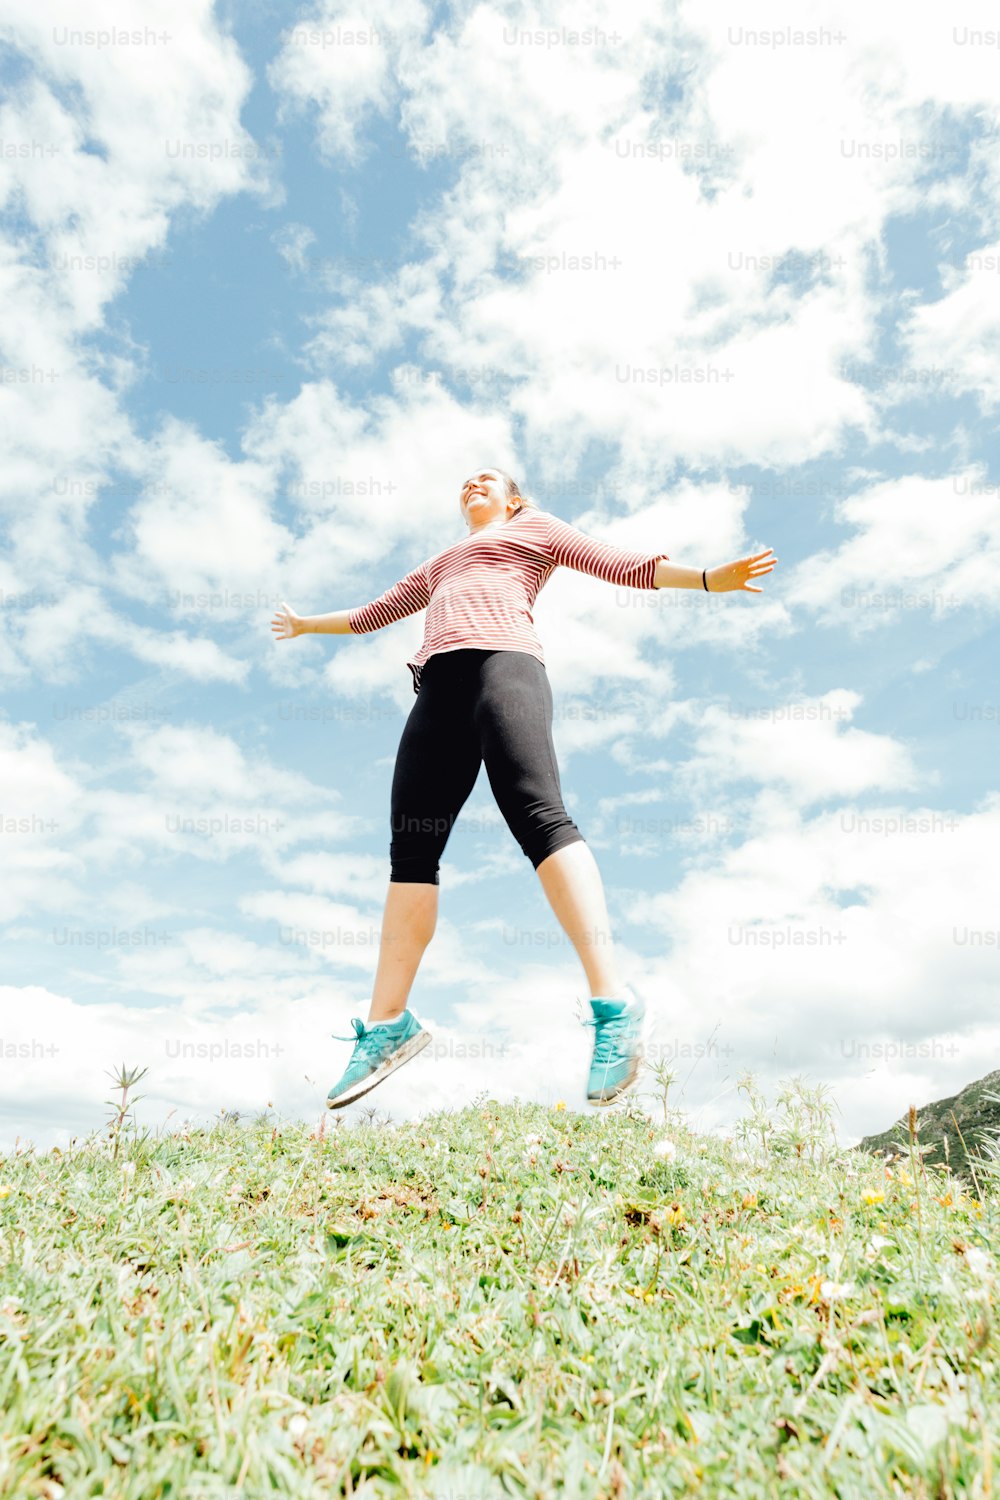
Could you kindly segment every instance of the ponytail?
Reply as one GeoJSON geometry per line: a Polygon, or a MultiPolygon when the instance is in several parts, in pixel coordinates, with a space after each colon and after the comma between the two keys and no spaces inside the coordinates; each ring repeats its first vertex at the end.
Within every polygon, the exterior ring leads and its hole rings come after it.
{"type": "Polygon", "coordinates": [[[508,520],[512,520],[524,510],[538,510],[539,506],[531,496],[522,493],[516,481],[505,471],[498,469],[495,471],[503,477],[505,485],[506,497],[508,501],[515,498],[520,501],[518,508],[508,520]]]}

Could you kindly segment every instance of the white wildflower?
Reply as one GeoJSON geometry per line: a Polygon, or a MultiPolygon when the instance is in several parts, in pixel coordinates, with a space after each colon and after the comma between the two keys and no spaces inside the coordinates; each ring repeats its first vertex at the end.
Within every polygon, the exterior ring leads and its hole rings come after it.
{"type": "Polygon", "coordinates": [[[290,1418],[287,1425],[289,1433],[295,1438],[300,1438],[305,1434],[308,1429],[308,1419],[304,1414],[298,1413],[290,1418]]]}
{"type": "Polygon", "coordinates": [[[990,1273],[990,1258],[981,1248],[973,1246],[967,1246],[964,1251],[964,1258],[971,1271],[978,1276],[984,1277],[990,1273]]]}
{"type": "Polygon", "coordinates": [[[675,1143],[667,1138],[663,1138],[658,1141],[654,1147],[654,1155],[658,1158],[672,1163],[676,1158],[677,1150],[675,1143]]]}
{"type": "Polygon", "coordinates": [[[820,1290],[821,1295],[828,1303],[837,1300],[842,1300],[854,1294],[855,1288],[851,1282],[838,1282],[826,1279],[821,1285],[820,1290]]]}

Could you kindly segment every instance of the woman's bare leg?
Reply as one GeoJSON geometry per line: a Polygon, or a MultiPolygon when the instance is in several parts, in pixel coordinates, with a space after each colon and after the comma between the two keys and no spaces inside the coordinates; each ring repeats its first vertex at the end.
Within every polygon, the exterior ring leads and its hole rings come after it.
{"type": "Polygon", "coordinates": [[[423,955],[435,931],[438,906],[438,885],[390,881],[384,909],[378,962],[367,1025],[396,1019],[405,1009],[412,984],[423,955]]]}
{"type": "Polygon", "coordinates": [[[554,852],[538,865],[537,873],[553,912],[573,944],[583,966],[593,997],[618,997],[621,993],[610,926],[601,876],[594,855],[585,841],[578,840],[554,852]]]}

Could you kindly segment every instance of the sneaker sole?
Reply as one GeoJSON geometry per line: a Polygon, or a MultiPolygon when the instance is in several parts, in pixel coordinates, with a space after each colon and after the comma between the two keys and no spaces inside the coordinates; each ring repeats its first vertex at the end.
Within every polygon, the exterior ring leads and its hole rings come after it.
{"type": "Polygon", "coordinates": [[[372,1074],[350,1086],[342,1093],[333,1098],[328,1097],[326,1102],[327,1108],[337,1109],[357,1100],[375,1087],[398,1068],[415,1056],[431,1041],[431,1035],[425,1031],[409,1040],[380,1065],[372,1074]]]}
{"type": "Polygon", "coordinates": [[[604,1091],[598,1096],[588,1096],[588,1102],[593,1105],[602,1106],[612,1104],[627,1090],[632,1086],[637,1079],[642,1058],[642,1051],[634,1055],[629,1073],[615,1089],[610,1091],[604,1091]]]}

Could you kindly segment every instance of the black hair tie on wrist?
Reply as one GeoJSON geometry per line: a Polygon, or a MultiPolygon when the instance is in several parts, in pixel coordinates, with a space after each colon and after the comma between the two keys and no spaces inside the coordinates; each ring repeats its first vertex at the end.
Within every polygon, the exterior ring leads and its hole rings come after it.
{"type": "Polygon", "coordinates": [[[705,591],[709,591],[707,586],[706,575],[707,570],[703,569],[703,575],[702,573],[703,581],[703,586],[705,591]]]}

